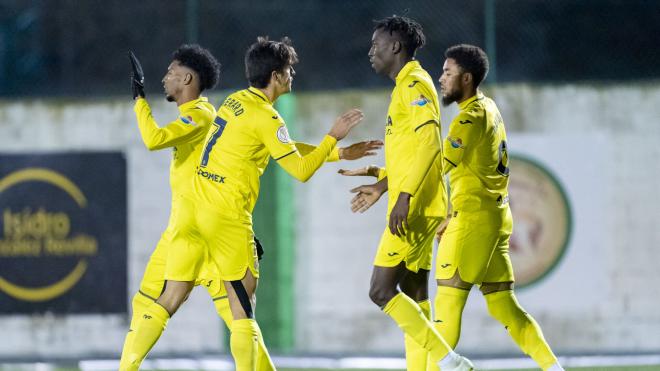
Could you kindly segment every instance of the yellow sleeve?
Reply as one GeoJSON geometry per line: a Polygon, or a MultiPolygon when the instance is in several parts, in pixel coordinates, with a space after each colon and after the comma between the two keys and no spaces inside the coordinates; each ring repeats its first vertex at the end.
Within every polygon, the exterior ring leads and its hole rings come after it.
{"type": "MultiPolygon", "coordinates": [[[[310,153],[318,147],[307,143],[299,142],[295,142],[296,148],[301,155],[304,156],[310,153]]],[[[329,156],[326,160],[326,162],[335,162],[340,160],[339,155],[339,147],[335,146],[329,156]]]]}
{"type": "MultiPolygon", "coordinates": [[[[289,137],[288,131],[284,122],[280,120],[274,120],[268,115],[261,120],[257,126],[257,132],[262,142],[268,150],[271,156],[288,173],[299,181],[306,182],[326,160],[336,146],[337,140],[333,137],[326,135],[319,145],[309,152],[303,155],[299,152],[294,142],[289,137]]],[[[308,145],[305,150],[311,149],[308,145]]]]}
{"type": "Polygon", "coordinates": [[[454,119],[450,125],[448,134],[444,142],[443,151],[444,162],[443,173],[446,174],[453,169],[459,166],[463,159],[466,151],[468,151],[476,145],[480,139],[482,130],[484,113],[482,109],[476,108],[469,110],[460,112],[454,119]]]}
{"type": "Polygon", "coordinates": [[[405,192],[414,196],[419,188],[436,158],[442,154],[439,127],[437,121],[430,121],[417,127],[414,132],[417,140],[417,145],[415,159],[402,185],[401,192],[405,192]]]}
{"type": "Polygon", "coordinates": [[[278,164],[288,173],[301,182],[306,182],[321,166],[326,160],[336,146],[337,141],[333,136],[326,135],[319,145],[314,150],[302,156],[298,151],[295,151],[277,159],[278,164]]]}
{"type": "Polygon", "coordinates": [[[205,136],[208,130],[208,124],[211,119],[208,114],[204,111],[194,108],[183,113],[181,117],[169,123],[163,127],[159,127],[152,115],[150,107],[145,98],[138,98],[135,103],[134,110],[136,114],[139,129],[145,146],[150,150],[156,150],[171,147],[201,139],[205,136]]]}
{"type": "Polygon", "coordinates": [[[433,100],[436,95],[430,92],[428,87],[421,83],[408,84],[402,95],[404,101],[402,106],[407,108],[412,132],[408,135],[414,135],[416,144],[416,153],[414,161],[406,176],[401,188],[401,192],[405,192],[414,196],[421,184],[436,157],[440,155],[442,151],[440,133],[440,119],[438,102],[433,100]]]}

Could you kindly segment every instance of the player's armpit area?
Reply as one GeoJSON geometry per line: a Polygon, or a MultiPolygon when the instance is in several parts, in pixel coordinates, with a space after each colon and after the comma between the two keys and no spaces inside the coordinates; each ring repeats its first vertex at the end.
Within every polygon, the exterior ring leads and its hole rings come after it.
{"type": "Polygon", "coordinates": [[[457,167],[457,164],[456,164],[446,157],[444,157],[444,160],[454,167],[457,167]]]}

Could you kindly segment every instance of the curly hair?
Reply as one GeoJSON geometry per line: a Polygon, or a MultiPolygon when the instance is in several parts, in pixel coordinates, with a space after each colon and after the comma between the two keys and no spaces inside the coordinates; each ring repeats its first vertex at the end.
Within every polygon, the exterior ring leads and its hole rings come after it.
{"type": "Polygon", "coordinates": [[[466,44],[460,44],[448,48],[445,52],[445,57],[448,58],[454,59],[459,66],[466,72],[471,73],[473,78],[475,88],[481,84],[487,75],[489,68],[489,63],[487,55],[482,49],[477,46],[466,44]]]}
{"type": "Polygon", "coordinates": [[[298,62],[297,54],[289,38],[285,37],[278,41],[269,40],[267,36],[260,36],[248,49],[245,56],[245,67],[246,77],[250,85],[259,88],[265,88],[268,84],[273,71],[282,72],[285,67],[293,65],[298,62]]]}
{"type": "Polygon", "coordinates": [[[387,31],[391,35],[397,34],[408,56],[414,57],[417,50],[422,48],[426,44],[426,39],[421,25],[417,22],[407,17],[394,15],[383,19],[375,21],[374,31],[379,30],[387,31]]]}
{"type": "Polygon", "coordinates": [[[208,49],[203,48],[199,45],[195,44],[183,44],[173,54],[172,59],[177,61],[182,65],[191,69],[196,72],[199,77],[200,83],[200,91],[214,88],[219,81],[221,65],[211,53],[208,49]]]}

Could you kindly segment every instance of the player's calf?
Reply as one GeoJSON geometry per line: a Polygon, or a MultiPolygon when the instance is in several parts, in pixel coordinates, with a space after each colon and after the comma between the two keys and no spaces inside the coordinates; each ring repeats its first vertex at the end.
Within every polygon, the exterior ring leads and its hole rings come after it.
{"type": "Polygon", "coordinates": [[[191,291],[194,286],[194,282],[171,281],[171,280],[166,283],[165,289],[156,302],[162,306],[172,316],[188,297],[191,291]]]}

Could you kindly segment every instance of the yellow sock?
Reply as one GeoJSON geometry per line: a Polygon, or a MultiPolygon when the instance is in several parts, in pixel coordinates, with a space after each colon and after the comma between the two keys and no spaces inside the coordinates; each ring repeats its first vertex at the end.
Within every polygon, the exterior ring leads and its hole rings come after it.
{"type": "Polygon", "coordinates": [[[241,319],[239,320],[234,320],[232,324],[231,331],[230,346],[232,355],[235,361],[236,371],[256,371],[257,363],[257,354],[259,333],[260,331],[255,320],[251,319],[241,319]]]}
{"type": "Polygon", "coordinates": [[[431,322],[425,317],[420,308],[413,300],[403,293],[399,293],[388,302],[383,309],[384,312],[394,319],[397,324],[405,333],[430,353],[430,361],[435,363],[446,356],[451,350],[451,349],[434,328],[431,322]]]}
{"type": "Polygon", "coordinates": [[[220,317],[226,325],[228,329],[231,329],[233,318],[229,304],[228,297],[224,296],[213,301],[216,311],[220,317]]]}
{"type": "Polygon", "coordinates": [[[506,290],[485,295],[486,300],[490,314],[505,326],[510,335],[523,352],[529,355],[544,371],[558,361],[543,336],[541,329],[534,319],[527,313],[523,309],[519,304],[512,290],[506,290]]]}
{"type": "MultiPolygon", "coordinates": [[[[257,326],[258,332],[257,366],[257,371],[272,371],[276,370],[265,345],[260,329],[257,326]]],[[[229,329],[231,329],[233,318],[229,305],[229,300],[226,297],[214,300],[214,305],[218,314],[223,320],[229,329]]]]}
{"type": "Polygon", "coordinates": [[[129,330],[126,335],[121,357],[120,363],[124,362],[126,356],[131,345],[134,337],[136,325],[138,320],[142,315],[148,306],[152,304],[154,301],[140,293],[136,293],[133,298],[132,303],[132,317],[130,325],[129,330]]]}
{"type": "Polygon", "coordinates": [[[157,341],[163,332],[170,317],[169,313],[158,303],[153,302],[143,313],[141,317],[136,322],[134,330],[133,340],[127,349],[126,355],[120,364],[120,371],[131,371],[138,370],[140,365],[148,353],[157,341]]]}
{"type": "Polygon", "coordinates": [[[452,287],[438,286],[435,301],[435,307],[434,324],[436,329],[446,341],[450,347],[455,348],[458,343],[460,337],[462,313],[466,303],[470,291],[452,287]]]}
{"type": "MultiPolygon", "coordinates": [[[[418,344],[413,338],[406,334],[404,334],[405,344],[405,350],[407,370],[410,371],[424,370],[429,371],[438,371],[437,365],[429,360],[429,355],[428,351],[418,344]]],[[[426,319],[430,319],[431,309],[430,301],[428,299],[417,303],[426,319]]]]}
{"type": "Polygon", "coordinates": [[[268,352],[261,332],[259,327],[257,327],[258,335],[257,371],[275,371],[276,369],[268,352]]]}

